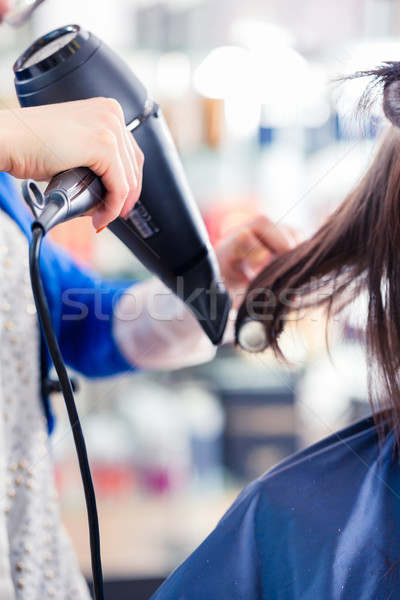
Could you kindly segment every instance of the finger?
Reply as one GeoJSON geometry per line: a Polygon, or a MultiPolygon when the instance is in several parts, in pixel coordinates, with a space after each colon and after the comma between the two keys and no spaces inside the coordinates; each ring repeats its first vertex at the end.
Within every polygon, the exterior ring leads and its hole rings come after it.
{"type": "Polygon", "coordinates": [[[121,109],[118,116],[114,116],[114,123],[115,131],[118,144],[118,148],[120,156],[125,173],[129,188],[128,194],[123,203],[119,208],[118,213],[124,216],[123,212],[127,207],[128,213],[137,199],[137,187],[138,183],[137,178],[137,174],[138,168],[136,158],[132,151],[132,147],[125,126],[123,114],[121,109]]]}
{"type": "Polygon", "coordinates": [[[106,166],[102,168],[96,165],[91,167],[94,172],[101,177],[103,184],[107,191],[107,193],[102,204],[92,217],[93,223],[96,230],[103,228],[119,216],[121,208],[124,204],[129,192],[129,186],[124,167],[122,161],[117,152],[115,152],[113,160],[111,162],[107,156],[106,166]]]}
{"type": "Polygon", "coordinates": [[[286,227],[288,234],[291,238],[293,241],[294,247],[305,241],[306,237],[304,232],[302,230],[295,228],[290,227],[286,227]]]}
{"type": "Polygon", "coordinates": [[[252,279],[264,268],[270,263],[274,255],[271,251],[258,243],[254,250],[251,250],[243,259],[238,261],[235,266],[236,269],[245,276],[248,281],[252,279]]]}
{"type": "Polygon", "coordinates": [[[266,264],[266,262],[271,260],[271,258],[276,254],[270,250],[270,248],[266,247],[256,236],[252,236],[252,238],[249,238],[249,242],[252,241],[252,245],[250,247],[243,255],[242,260],[246,260],[250,263],[259,264],[266,264]]]}
{"type": "Polygon", "coordinates": [[[278,224],[274,224],[269,218],[263,215],[260,215],[250,221],[248,225],[256,236],[259,242],[260,242],[271,251],[277,254],[281,254],[290,250],[293,246],[292,237],[288,235],[284,227],[278,224]]]}
{"type": "Polygon", "coordinates": [[[144,155],[141,149],[136,141],[134,137],[131,133],[127,131],[131,146],[135,155],[138,168],[137,176],[138,184],[138,198],[142,190],[143,178],[143,167],[145,159],[144,155]]]}
{"type": "Polygon", "coordinates": [[[253,269],[251,265],[245,261],[241,262],[236,265],[236,270],[241,276],[241,283],[243,283],[243,285],[246,285],[255,278],[256,274],[257,274],[255,269],[253,269]]]}
{"type": "Polygon", "coordinates": [[[135,176],[135,187],[131,189],[121,212],[121,217],[126,218],[139,198],[142,187],[142,168],[144,160],[143,154],[136,143],[131,133],[124,127],[124,133],[127,151],[135,176]]]}
{"type": "Polygon", "coordinates": [[[265,260],[266,255],[271,255],[272,251],[260,240],[260,236],[258,235],[247,225],[245,229],[237,233],[234,238],[234,242],[232,250],[232,260],[236,261],[249,260],[258,260],[265,260]]]}
{"type": "Polygon", "coordinates": [[[107,169],[102,178],[105,179],[104,184],[111,194],[106,196],[103,206],[98,210],[96,218],[92,221],[97,224],[100,223],[99,227],[103,227],[105,219],[113,220],[120,215],[125,206],[131,207],[136,200],[137,178],[136,174],[137,168],[136,158],[132,153],[130,141],[127,136],[124,113],[119,103],[112,98],[100,99],[98,104],[99,108],[98,119],[100,119],[100,125],[106,129],[108,135],[114,136],[117,145],[116,152],[109,152],[105,159],[111,163],[115,162],[117,165],[117,170],[123,169],[124,173],[124,187],[127,182],[128,188],[127,193],[123,193],[114,192],[113,187],[119,184],[115,181],[111,181],[115,170],[111,165],[111,169],[107,169]],[[108,186],[106,182],[110,182],[111,190],[108,186]]]}

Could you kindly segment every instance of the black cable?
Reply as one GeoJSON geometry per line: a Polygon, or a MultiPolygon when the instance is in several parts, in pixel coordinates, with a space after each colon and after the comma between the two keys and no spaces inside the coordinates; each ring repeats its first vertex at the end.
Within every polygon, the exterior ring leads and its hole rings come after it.
{"type": "Polygon", "coordinates": [[[32,289],[37,310],[46,342],[58,376],[74,438],[85,496],[89,527],[90,544],[93,580],[94,594],[96,600],[104,600],[104,594],[100,547],[100,540],[98,519],[95,495],[85,443],[74,399],[73,391],[53,327],[47,300],[40,273],[40,257],[41,243],[44,236],[44,230],[38,225],[33,227],[32,236],[29,249],[29,261],[32,289]]]}

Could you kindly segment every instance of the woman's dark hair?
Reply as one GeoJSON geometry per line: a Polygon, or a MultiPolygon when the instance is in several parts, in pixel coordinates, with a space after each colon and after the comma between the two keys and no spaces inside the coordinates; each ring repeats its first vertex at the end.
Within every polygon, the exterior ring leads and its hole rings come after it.
{"type": "Polygon", "coordinates": [[[237,317],[237,330],[247,317],[259,319],[264,325],[268,341],[275,353],[282,356],[279,346],[279,337],[289,313],[296,308],[327,305],[329,315],[339,310],[363,291],[368,294],[368,312],[365,336],[368,362],[370,401],[377,422],[382,422],[382,410],[390,409],[390,427],[400,437],[400,185],[400,63],[386,63],[380,69],[354,74],[374,76],[362,101],[366,105],[377,85],[383,85],[383,106],[385,114],[392,124],[386,135],[373,163],[362,180],[313,237],[277,259],[263,270],[250,285],[237,317]]]}

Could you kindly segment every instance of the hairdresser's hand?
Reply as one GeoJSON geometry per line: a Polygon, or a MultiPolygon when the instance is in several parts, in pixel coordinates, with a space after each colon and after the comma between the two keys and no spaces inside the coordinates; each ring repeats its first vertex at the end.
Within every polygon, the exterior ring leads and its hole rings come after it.
{"type": "Polygon", "coordinates": [[[234,230],[219,242],[215,249],[219,262],[223,279],[232,299],[234,308],[238,308],[243,298],[250,281],[266,266],[270,263],[273,258],[288,251],[301,241],[300,236],[297,232],[283,225],[272,223],[267,217],[259,215],[242,226],[234,230]]]}
{"type": "Polygon", "coordinates": [[[101,177],[107,192],[104,202],[93,215],[93,224],[96,229],[101,229],[118,216],[126,216],[140,195],[142,180],[142,169],[144,158],[132,135],[126,130],[123,112],[117,100],[102,98],[95,98],[86,100],[37,107],[8,110],[0,110],[0,171],[6,171],[19,179],[32,178],[38,180],[45,180],[64,170],[80,166],[88,167],[101,177]]]}

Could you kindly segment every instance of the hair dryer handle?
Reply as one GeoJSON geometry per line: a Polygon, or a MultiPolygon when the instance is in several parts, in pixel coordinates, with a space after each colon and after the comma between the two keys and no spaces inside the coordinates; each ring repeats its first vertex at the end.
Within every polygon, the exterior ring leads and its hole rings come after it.
{"type": "Polygon", "coordinates": [[[92,209],[98,205],[104,198],[106,191],[100,179],[89,169],[85,167],[81,167],[64,171],[53,177],[40,200],[40,192],[37,187],[34,190],[32,182],[28,183],[24,189],[24,197],[36,217],[33,226],[40,225],[45,233],[56,225],[60,223],[88,213],[92,209]]]}

